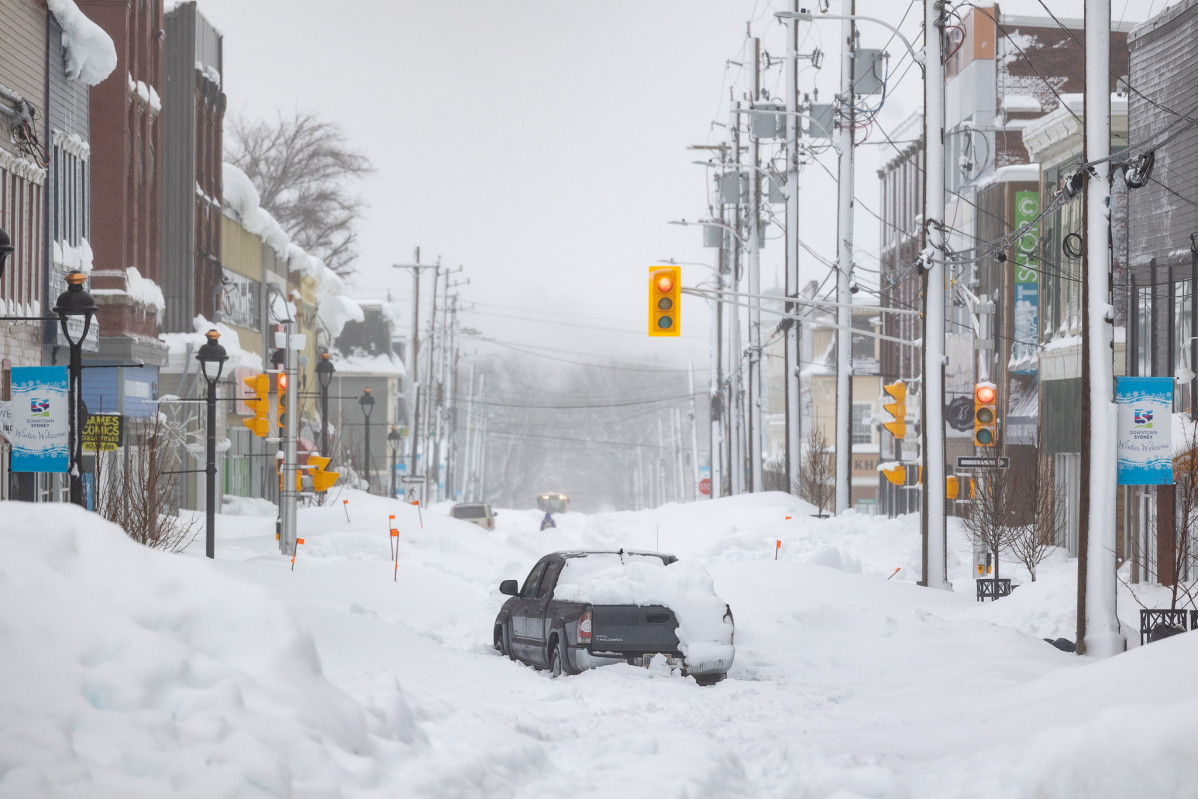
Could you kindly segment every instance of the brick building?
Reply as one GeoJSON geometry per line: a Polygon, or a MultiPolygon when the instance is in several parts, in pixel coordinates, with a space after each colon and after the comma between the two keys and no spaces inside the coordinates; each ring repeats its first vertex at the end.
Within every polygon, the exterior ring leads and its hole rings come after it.
{"type": "Polygon", "coordinates": [[[162,148],[163,0],[79,0],[78,6],[108,33],[115,43],[118,63],[113,78],[92,89],[90,99],[92,167],[91,198],[93,269],[89,288],[98,305],[97,320],[100,330],[99,350],[93,360],[114,368],[90,370],[84,381],[84,396],[90,410],[112,411],[135,416],[146,416],[156,393],[159,367],[165,362],[167,350],[158,339],[161,308],[161,224],[162,148]],[[131,369],[119,364],[145,363],[143,368],[131,369]]]}

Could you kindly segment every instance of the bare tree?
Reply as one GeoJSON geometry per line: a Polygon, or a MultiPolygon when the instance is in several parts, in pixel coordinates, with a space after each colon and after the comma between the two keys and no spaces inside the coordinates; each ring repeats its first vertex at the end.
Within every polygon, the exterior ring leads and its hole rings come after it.
{"type": "Polygon", "coordinates": [[[794,488],[799,497],[816,506],[819,517],[823,517],[825,508],[830,507],[834,499],[834,464],[831,458],[829,442],[822,428],[818,426],[813,426],[808,436],[802,462],[802,467],[794,488]]]}
{"type": "Polygon", "coordinates": [[[1057,506],[1060,498],[1056,489],[1051,457],[1042,456],[1035,473],[1026,473],[1020,478],[1016,478],[1015,497],[1020,507],[1034,507],[1031,520],[1014,525],[1009,543],[1010,552],[1028,569],[1032,583],[1036,581],[1036,568],[1055,547],[1063,527],[1057,506]]]}
{"type": "Polygon", "coordinates": [[[1194,545],[1194,528],[1198,523],[1198,424],[1191,428],[1187,439],[1182,446],[1182,451],[1174,457],[1175,509],[1175,529],[1172,574],[1161,576],[1172,582],[1171,609],[1176,610],[1180,601],[1191,608],[1198,608],[1198,553],[1194,545]]]}
{"type": "Polygon", "coordinates": [[[240,118],[231,119],[227,131],[228,159],[246,174],[260,194],[260,203],[278,222],[294,242],[311,254],[323,259],[327,266],[342,276],[351,272],[358,235],[355,224],[365,207],[365,201],[350,190],[350,186],[373,173],[374,167],[366,156],[349,148],[340,125],[319,118],[315,113],[296,111],[290,119],[279,113],[274,121],[252,121],[240,118]]]}
{"type": "Polygon", "coordinates": [[[989,468],[978,472],[974,480],[977,487],[962,519],[962,525],[967,537],[975,547],[979,547],[993,555],[995,589],[994,598],[998,597],[999,565],[1000,553],[1009,550],[1021,527],[1016,521],[1015,513],[1020,501],[1019,481],[1012,476],[1009,469],[989,468]]]}
{"type": "Polygon", "coordinates": [[[170,473],[177,467],[180,448],[168,445],[163,415],[156,414],[137,427],[132,442],[111,455],[96,453],[96,510],[102,517],[119,525],[132,539],[152,548],[175,552],[183,550],[194,540],[200,529],[198,516],[186,521],[179,516],[180,496],[178,475],[170,473]]]}

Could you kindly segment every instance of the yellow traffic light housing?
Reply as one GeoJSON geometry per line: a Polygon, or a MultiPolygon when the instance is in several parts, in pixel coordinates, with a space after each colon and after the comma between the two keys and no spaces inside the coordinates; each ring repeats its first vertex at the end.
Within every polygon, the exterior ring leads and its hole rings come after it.
{"type": "Polygon", "coordinates": [[[676,337],[680,335],[681,286],[681,266],[654,266],[649,268],[648,303],[648,336],[672,336],[676,337]]]}
{"type": "Polygon", "coordinates": [[[997,390],[993,383],[976,383],[974,394],[974,444],[978,447],[994,447],[997,443],[997,390]]]}
{"type": "Polygon", "coordinates": [[[330,472],[325,470],[332,458],[309,454],[307,460],[308,466],[310,467],[309,474],[312,483],[313,491],[322,492],[326,491],[335,484],[339,476],[339,472],[330,472]]]}
{"type": "Polygon", "coordinates": [[[954,500],[958,498],[960,490],[960,484],[958,476],[946,476],[946,498],[954,500]]]}
{"type": "Polygon", "coordinates": [[[280,373],[276,375],[277,398],[276,403],[276,416],[278,429],[286,429],[286,393],[288,389],[288,377],[286,373],[280,373]]]}
{"type": "Polygon", "coordinates": [[[907,479],[907,469],[905,465],[900,464],[887,469],[879,469],[889,482],[898,486],[905,486],[907,479]]]}
{"type": "Polygon", "coordinates": [[[907,387],[902,380],[883,386],[883,390],[889,398],[889,402],[884,401],[882,408],[891,415],[893,421],[883,422],[883,427],[897,439],[904,439],[906,435],[906,405],[907,387]]]}
{"type": "Polygon", "coordinates": [[[244,426],[248,427],[256,437],[266,437],[269,432],[269,405],[270,379],[268,374],[259,374],[244,378],[244,383],[253,392],[254,397],[245,399],[244,402],[253,409],[254,417],[241,420],[244,426]]]}

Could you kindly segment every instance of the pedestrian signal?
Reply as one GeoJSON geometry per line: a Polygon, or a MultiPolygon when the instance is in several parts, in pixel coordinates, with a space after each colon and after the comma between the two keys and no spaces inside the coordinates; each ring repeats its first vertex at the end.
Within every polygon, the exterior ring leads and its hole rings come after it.
{"type": "Polygon", "coordinates": [[[247,398],[243,401],[253,410],[254,417],[241,420],[244,426],[248,427],[256,437],[266,437],[269,432],[269,403],[270,381],[269,374],[258,374],[250,377],[244,378],[244,382],[255,395],[251,398],[247,398]]]}
{"type": "Polygon", "coordinates": [[[906,431],[906,402],[907,388],[904,382],[898,381],[882,387],[889,400],[883,402],[883,409],[893,417],[891,421],[883,422],[883,427],[897,439],[905,439],[906,431]]]}
{"type": "Polygon", "coordinates": [[[655,266],[649,268],[648,303],[648,336],[680,336],[681,267],[675,266],[655,266]]]}
{"type": "Polygon", "coordinates": [[[997,390],[993,383],[979,383],[975,386],[974,399],[974,444],[978,447],[994,447],[997,443],[997,390]]]}

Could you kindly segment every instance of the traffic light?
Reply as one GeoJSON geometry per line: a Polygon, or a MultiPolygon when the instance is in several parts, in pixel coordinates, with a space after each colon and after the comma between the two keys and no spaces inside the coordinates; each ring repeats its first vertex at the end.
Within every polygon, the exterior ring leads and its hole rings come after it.
{"type": "Polygon", "coordinates": [[[681,266],[655,266],[649,268],[648,303],[648,336],[680,336],[681,266]]]}
{"type": "Polygon", "coordinates": [[[905,465],[897,464],[890,468],[883,469],[879,469],[889,482],[900,487],[906,485],[907,475],[907,469],[905,465]]]}
{"type": "Polygon", "coordinates": [[[281,429],[286,429],[286,393],[288,389],[288,376],[284,372],[276,375],[277,398],[276,403],[276,410],[277,426],[281,429]]]}
{"type": "Polygon", "coordinates": [[[907,388],[902,380],[883,386],[884,393],[889,396],[889,402],[883,402],[883,409],[891,415],[893,421],[883,422],[883,427],[897,439],[904,439],[906,434],[906,426],[905,422],[906,412],[906,402],[907,388]]]}
{"type": "Polygon", "coordinates": [[[960,491],[960,482],[958,476],[946,476],[946,499],[957,499],[960,491]]]}
{"type": "Polygon", "coordinates": [[[974,445],[980,447],[995,447],[997,442],[997,390],[993,383],[976,383],[974,394],[974,445]]]}
{"type": "Polygon", "coordinates": [[[254,397],[245,399],[245,403],[251,407],[255,417],[242,420],[243,424],[253,432],[256,437],[267,437],[269,430],[269,401],[270,379],[268,374],[258,374],[244,379],[244,383],[254,393],[254,397]]]}
{"type": "Polygon", "coordinates": [[[310,468],[309,472],[314,492],[325,492],[334,485],[339,476],[338,472],[325,471],[332,458],[309,454],[307,461],[310,468]]]}

